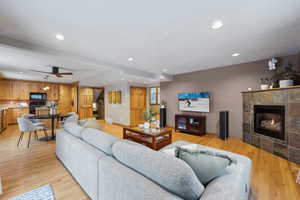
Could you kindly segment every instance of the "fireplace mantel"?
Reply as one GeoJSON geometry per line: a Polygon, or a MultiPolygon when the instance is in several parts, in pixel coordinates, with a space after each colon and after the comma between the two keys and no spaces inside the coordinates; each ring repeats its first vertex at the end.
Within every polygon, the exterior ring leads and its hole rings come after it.
{"type": "Polygon", "coordinates": [[[256,90],[244,91],[241,93],[253,93],[258,92],[273,91],[281,90],[294,89],[300,89],[300,85],[296,85],[298,86],[291,86],[287,87],[275,88],[264,90],[256,90]]]}
{"type": "Polygon", "coordinates": [[[274,154],[290,161],[300,164],[300,86],[293,86],[295,87],[273,89],[269,90],[250,91],[242,93],[243,99],[243,141],[250,144],[274,154]],[[285,107],[285,131],[284,138],[280,139],[275,138],[255,132],[254,123],[254,105],[279,105],[285,107]]]}

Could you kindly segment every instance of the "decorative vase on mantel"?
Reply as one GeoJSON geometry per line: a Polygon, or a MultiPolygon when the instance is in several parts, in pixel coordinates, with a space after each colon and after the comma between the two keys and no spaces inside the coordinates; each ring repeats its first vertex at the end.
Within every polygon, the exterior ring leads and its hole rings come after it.
{"type": "Polygon", "coordinates": [[[269,85],[270,81],[269,78],[261,78],[261,83],[260,88],[261,90],[265,90],[269,89],[269,85]]]}
{"type": "Polygon", "coordinates": [[[265,90],[269,89],[269,85],[267,84],[261,84],[260,87],[261,90],[265,90]]]}

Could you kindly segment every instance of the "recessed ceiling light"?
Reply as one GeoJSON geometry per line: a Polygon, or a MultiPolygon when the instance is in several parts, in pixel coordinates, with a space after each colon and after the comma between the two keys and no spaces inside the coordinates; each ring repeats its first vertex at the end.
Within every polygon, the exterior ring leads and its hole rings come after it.
{"type": "Polygon", "coordinates": [[[169,70],[165,68],[164,70],[163,68],[163,72],[167,72],[169,70]]]}
{"type": "Polygon", "coordinates": [[[123,81],[126,79],[123,77],[120,79],[123,81]]]}
{"type": "Polygon", "coordinates": [[[219,20],[218,20],[214,22],[213,23],[211,27],[213,29],[219,29],[223,26],[223,22],[219,20]]]}
{"type": "Polygon", "coordinates": [[[239,53],[234,53],[233,52],[232,57],[236,57],[240,55],[239,53]]]}
{"type": "Polygon", "coordinates": [[[129,56],[128,61],[133,61],[133,59],[134,58],[130,57],[129,56]]]}
{"type": "Polygon", "coordinates": [[[161,75],[160,78],[161,79],[165,79],[165,76],[161,75]]]}
{"type": "Polygon", "coordinates": [[[62,41],[64,40],[64,35],[60,34],[56,34],[56,39],[62,41]]]}

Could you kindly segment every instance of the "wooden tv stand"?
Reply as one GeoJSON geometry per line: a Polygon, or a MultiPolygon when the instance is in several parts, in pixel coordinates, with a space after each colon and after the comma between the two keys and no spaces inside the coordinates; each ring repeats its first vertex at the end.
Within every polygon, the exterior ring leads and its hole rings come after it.
{"type": "Polygon", "coordinates": [[[194,135],[198,135],[200,136],[205,135],[206,129],[206,118],[205,116],[197,115],[178,114],[177,114],[175,116],[175,131],[179,131],[192,134],[194,135]]]}

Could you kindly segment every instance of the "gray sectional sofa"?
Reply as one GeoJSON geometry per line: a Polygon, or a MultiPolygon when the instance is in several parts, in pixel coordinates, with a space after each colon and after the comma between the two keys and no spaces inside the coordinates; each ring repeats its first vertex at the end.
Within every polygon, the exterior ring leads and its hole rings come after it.
{"type": "Polygon", "coordinates": [[[158,151],[154,151],[142,145],[126,140],[121,140],[109,134],[95,129],[87,128],[83,128],[75,124],[70,123],[56,133],[56,153],[57,157],[74,177],[91,199],[96,200],[174,200],[184,199],[193,200],[199,199],[204,200],[244,200],[248,199],[250,189],[251,165],[251,160],[244,156],[224,151],[182,141],[176,142],[158,151]],[[212,181],[204,187],[198,179],[191,168],[183,161],[174,156],[175,146],[185,146],[189,148],[197,147],[201,149],[219,152],[227,155],[236,159],[237,163],[226,168],[226,173],[212,181]]]}

